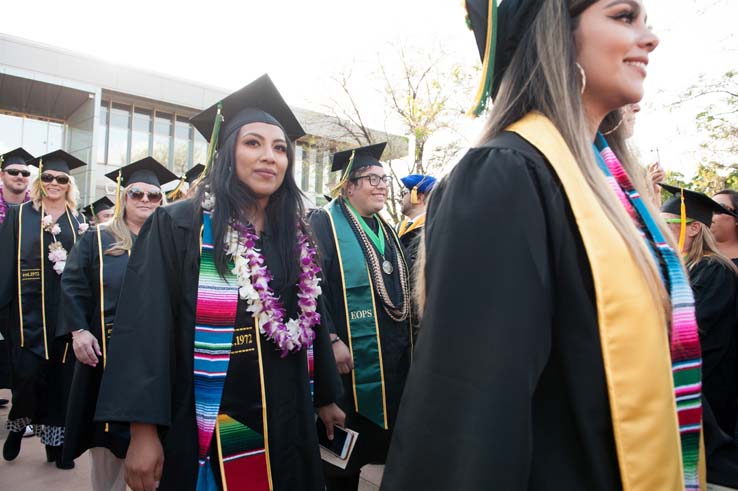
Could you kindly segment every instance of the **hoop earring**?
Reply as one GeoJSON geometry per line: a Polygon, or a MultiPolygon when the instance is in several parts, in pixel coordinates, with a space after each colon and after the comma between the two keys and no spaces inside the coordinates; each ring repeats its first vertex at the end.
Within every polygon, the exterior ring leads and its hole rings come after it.
{"type": "Polygon", "coordinates": [[[581,78],[581,89],[580,94],[583,94],[585,90],[587,82],[587,79],[586,74],[582,66],[577,62],[576,61],[576,65],[579,70],[581,78]]]}
{"type": "Polygon", "coordinates": [[[620,126],[622,125],[624,118],[621,117],[621,118],[617,124],[610,130],[606,132],[603,132],[602,135],[605,136],[612,134],[614,132],[619,129],[620,126]]]}

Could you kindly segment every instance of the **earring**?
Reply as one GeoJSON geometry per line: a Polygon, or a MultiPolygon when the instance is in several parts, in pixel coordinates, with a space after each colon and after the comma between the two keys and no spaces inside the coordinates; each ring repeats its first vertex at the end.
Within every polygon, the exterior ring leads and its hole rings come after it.
{"type": "Polygon", "coordinates": [[[622,125],[624,118],[621,118],[617,124],[610,130],[601,134],[604,136],[606,136],[611,134],[614,132],[622,125]]]}
{"type": "Polygon", "coordinates": [[[581,78],[581,89],[580,93],[583,94],[585,90],[586,86],[587,80],[586,74],[582,66],[577,62],[576,61],[576,65],[579,70],[581,78]]]}

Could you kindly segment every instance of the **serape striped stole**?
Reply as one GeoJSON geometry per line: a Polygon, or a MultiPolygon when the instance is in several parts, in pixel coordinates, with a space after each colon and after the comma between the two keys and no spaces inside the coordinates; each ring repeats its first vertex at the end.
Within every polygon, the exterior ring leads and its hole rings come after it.
{"type": "MultiPolygon", "coordinates": [[[[198,466],[197,491],[211,491],[233,489],[253,491],[270,490],[271,486],[267,452],[265,448],[266,418],[261,432],[256,431],[225,415],[219,414],[224,387],[229,367],[239,298],[237,279],[230,271],[222,278],[216,271],[213,254],[213,242],[210,213],[204,210],[201,234],[201,253],[197,295],[194,352],[194,390],[196,421],[198,432],[198,466]],[[217,428],[217,457],[219,461],[221,480],[220,486],[216,481],[210,462],[212,440],[217,428]]],[[[262,408],[265,408],[263,377],[261,370],[261,351],[258,326],[254,326],[255,342],[258,352],[258,375],[261,392],[262,408]]]]}

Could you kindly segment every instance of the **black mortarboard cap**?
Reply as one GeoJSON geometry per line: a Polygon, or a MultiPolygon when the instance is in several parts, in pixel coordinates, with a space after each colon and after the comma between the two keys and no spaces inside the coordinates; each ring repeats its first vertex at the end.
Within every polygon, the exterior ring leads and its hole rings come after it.
{"type": "Polygon", "coordinates": [[[331,171],[340,171],[345,170],[351,160],[352,154],[354,157],[352,171],[356,170],[363,167],[372,166],[382,166],[380,159],[383,153],[387,143],[383,142],[353,149],[338,152],[333,155],[331,171]]]}
{"type": "MultiPolygon", "coordinates": [[[[735,215],[705,194],[693,191],[687,189],[683,189],[687,218],[699,221],[709,227],[712,222],[713,214],[726,214],[735,215]]],[[[677,215],[681,215],[681,196],[682,188],[675,186],[664,184],[660,184],[662,188],[673,195],[662,206],[660,211],[677,215]]]]}
{"type": "Polygon", "coordinates": [[[188,184],[192,184],[194,180],[198,178],[204,169],[206,167],[202,164],[197,164],[194,166],[185,173],[185,180],[188,184]]]}
{"type": "MultiPolygon", "coordinates": [[[[293,142],[306,134],[304,130],[268,75],[265,74],[241,89],[229,95],[220,101],[222,105],[221,113],[223,120],[219,133],[218,146],[234,132],[249,123],[260,122],[279,126],[293,142]]],[[[217,113],[218,103],[217,103],[193,117],[190,122],[207,140],[211,139],[217,113]]]]}
{"type": "Polygon", "coordinates": [[[115,206],[114,202],[104,195],[103,197],[95,201],[84,207],[82,211],[86,216],[91,217],[100,212],[109,209],[113,208],[115,206]]]}
{"type": "Polygon", "coordinates": [[[498,92],[504,73],[508,67],[518,46],[544,3],[544,0],[503,0],[497,8],[496,29],[487,29],[490,21],[490,1],[494,2],[498,0],[465,0],[466,9],[468,14],[467,21],[474,34],[480,57],[484,61],[487,55],[490,62],[494,60],[488,74],[483,74],[483,77],[491,77],[491,90],[489,95],[494,98],[498,92]],[[491,31],[494,38],[495,53],[487,54],[487,47],[492,44],[486,35],[491,31]]]}
{"type": "Polygon", "coordinates": [[[117,170],[107,173],[106,177],[117,183],[118,172],[121,171],[121,186],[125,187],[132,183],[138,182],[150,184],[159,187],[167,183],[177,179],[177,176],[152,157],[147,157],[127,165],[117,170]]]}
{"type": "Polygon", "coordinates": [[[0,156],[0,160],[2,164],[1,168],[3,169],[7,166],[12,165],[27,165],[28,162],[34,158],[31,154],[21,147],[15,149],[5,153],[0,156]]]}
{"type": "Polygon", "coordinates": [[[60,149],[35,158],[28,162],[26,164],[38,167],[40,163],[43,170],[53,170],[69,174],[73,169],[85,166],[86,163],[74,156],[60,149]]]}

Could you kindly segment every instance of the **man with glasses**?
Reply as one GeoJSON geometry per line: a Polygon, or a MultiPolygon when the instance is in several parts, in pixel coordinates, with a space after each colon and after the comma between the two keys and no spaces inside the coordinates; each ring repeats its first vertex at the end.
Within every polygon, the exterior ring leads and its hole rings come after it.
{"type": "MultiPolygon", "coordinates": [[[[30,173],[26,162],[34,158],[31,154],[19,147],[0,156],[0,226],[4,221],[8,210],[30,200],[28,188],[30,173]]],[[[9,335],[8,330],[9,314],[6,308],[0,311],[0,388],[10,388],[10,355],[9,342],[5,340],[9,335]]],[[[0,397],[0,407],[6,406],[9,401],[0,397]]]]}
{"type": "Polygon", "coordinates": [[[368,463],[383,463],[386,457],[392,430],[409,366],[412,343],[410,304],[409,275],[401,244],[394,231],[379,215],[387,200],[390,179],[379,160],[387,143],[382,143],[336,153],[333,157],[332,171],[342,171],[342,178],[333,191],[334,199],[323,209],[312,213],[310,220],[319,248],[322,262],[323,280],[321,284],[325,306],[321,323],[330,331],[338,369],[343,379],[344,395],[339,404],[346,413],[346,426],[358,432],[359,437],[345,469],[325,463],[327,489],[331,491],[358,490],[361,468],[368,463]]]}

